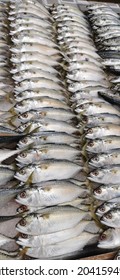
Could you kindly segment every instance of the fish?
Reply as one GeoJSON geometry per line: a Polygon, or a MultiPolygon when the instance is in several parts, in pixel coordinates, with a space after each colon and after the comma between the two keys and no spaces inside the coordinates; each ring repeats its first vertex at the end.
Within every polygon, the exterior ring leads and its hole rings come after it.
{"type": "Polygon", "coordinates": [[[86,143],[84,149],[83,147],[83,151],[86,147],[86,151],[92,153],[108,153],[117,149],[119,149],[120,138],[118,137],[112,136],[114,137],[108,137],[104,139],[87,140],[89,141],[86,143]]]}
{"type": "Polygon", "coordinates": [[[111,184],[107,185],[101,185],[93,190],[93,194],[96,199],[105,200],[110,200],[112,199],[120,196],[120,191],[119,187],[120,189],[119,185],[114,185],[111,184]]]}
{"type": "MultiPolygon", "coordinates": [[[[74,83],[67,79],[67,83],[69,83],[68,90],[73,93],[79,91],[79,90],[83,90],[88,87],[92,87],[101,86],[101,85],[107,88],[108,88],[108,84],[106,80],[98,81],[93,80],[95,81],[86,81],[76,82],[74,83]]],[[[102,104],[102,101],[101,102],[102,104]]]]}
{"type": "Polygon", "coordinates": [[[115,107],[111,106],[112,105],[106,102],[103,102],[103,100],[101,100],[101,103],[97,103],[97,102],[93,104],[88,104],[90,103],[84,104],[78,107],[75,111],[78,113],[79,113],[83,114],[87,116],[92,115],[105,114],[109,112],[109,114],[113,114],[114,116],[114,114],[118,116],[120,116],[120,113],[115,107]]]}
{"type": "Polygon", "coordinates": [[[28,70],[22,71],[18,73],[13,75],[13,79],[15,80],[15,84],[17,81],[18,83],[23,81],[24,80],[32,78],[40,78],[42,77],[47,79],[47,78],[54,81],[55,82],[56,82],[60,83],[60,79],[53,74],[51,74],[47,71],[43,71],[42,69],[42,71],[38,69],[37,70],[35,69],[31,70],[28,70]]]}
{"type": "MultiPolygon", "coordinates": [[[[22,5],[23,7],[24,5],[27,6],[30,4],[34,5],[36,7],[42,11],[44,11],[42,12],[49,15],[49,12],[47,8],[39,2],[35,2],[34,0],[26,0],[28,1],[25,0],[23,4],[23,1],[21,0],[16,2],[13,0],[11,0],[11,4],[9,5],[11,5],[17,8],[18,7],[22,5]]],[[[11,6],[9,7],[13,8],[11,6]]]]}
{"type": "Polygon", "coordinates": [[[96,228],[93,221],[90,221],[84,220],[80,222],[73,228],[71,228],[55,232],[56,233],[51,233],[43,235],[42,234],[37,236],[32,236],[24,234],[20,234],[20,235],[17,240],[17,244],[22,245],[20,246],[35,247],[47,246],[53,244],[57,244],[66,240],[77,237],[78,236],[83,233],[84,230],[89,232],[90,231],[92,226],[96,228]]]}
{"type": "Polygon", "coordinates": [[[114,208],[120,208],[120,205],[118,201],[118,203],[116,202],[110,202],[109,200],[104,202],[99,206],[97,207],[95,213],[98,217],[102,217],[105,213],[114,208]]]}
{"type": "Polygon", "coordinates": [[[101,235],[99,239],[99,242],[97,246],[100,248],[110,249],[114,249],[120,246],[120,237],[119,239],[120,233],[120,229],[118,228],[108,228],[108,229],[104,231],[101,235]]]}
{"type": "Polygon", "coordinates": [[[57,60],[59,60],[58,56],[57,59],[55,56],[51,56],[51,57],[41,54],[37,52],[24,52],[26,53],[17,54],[19,53],[15,54],[12,54],[10,60],[13,64],[20,64],[24,62],[30,62],[28,63],[32,62],[33,63],[34,61],[38,61],[40,64],[43,60],[46,65],[50,64],[49,65],[49,66],[54,67],[60,66],[60,62],[57,60]]]}
{"type": "Polygon", "coordinates": [[[52,119],[51,119],[45,118],[47,119],[43,119],[31,121],[21,125],[18,129],[18,131],[23,132],[28,134],[32,132],[35,136],[36,135],[39,133],[47,131],[58,132],[64,132],[70,134],[80,134],[79,130],[74,126],[68,123],[63,121],[59,121],[52,119]]]}
{"type": "Polygon", "coordinates": [[[77,123],[77,119],[73,113],[72,111],[64,109],[59,109],[51,107],[43,107],[45,108],[41,108],[37,111],[38,110],[33,110],[27,111],[24,113],[16,115],[7,119],[8,123],[12,124],[13,126],[18,127],[23,123],[26,123],[30,121],[31,120],[37,120],[39,118],[48,118],[60,121],[65,121],[78,124],[77,123]]]}
{"type": "Polygon", "coordinates": [[[66,160],[44,160],[44,161],[37,165],[29,165],[25,167],[22,168],[15,173],[14,177],[19,180],[23,182],[38,183],[45,181],[53,180],[59,180],[73,178],[79,172],[83,169],[80,165],[74,163],[66,160]],[[59,172],[61,169],[61,173],[59,172]]]}
{"type": "Polygon", "coordinates": [[[93,80],[98,81],[102,80],[105,76],[104,74],[99,72],[98,70],[97,73],[95,69],[95,71],[91,70],[88,71],[88,69],[86,70],[75,70],[71,73],[69,73],[65,76],[69,79],[73,81],[76,81],[77,82],[86,80],[89,81],[93,80]]]}
{"type": "Polygon", "coordinates": [[[11,48],[11,51],[14,55],[14,53],[19,54],[26,52],[37,52],[44,55],[49,56],[60,55],[60,50],[54,47],[54,43],[52,41],[45,38],[39,37],[36,36],[34,40],[34,37],[26,36],[22,37],[18,40],[14,38],[13,40],[12,38],[14,45],[18,44],[18,46],[14,47],[11,48]],[[31,39],[33,38],[33,40],[31,39]]]}
{"type": "Polygon", "coordinates": [[[86,133],[85,137],[89,139],[94,139],[98,138],[98,139],[106,137],[113,136],[115,135],[119,137],[120,135],[120,127],[119,125],[111,124],[106,124],[104,125],[88,129],[87,133],[86,133]]]}
{"type": "Polygon", "coordinates": [[[63,109],[61,108],[68,110],[66,109],[70,110],[69,109],[68,105],[63,101],[60,101],[56,99],[47,97],[39,97],[35,99],[31,99],[29,98],[24,100],[18,103],[14,106],[15,111],[21,113],[25,113],[27,111],[34,110],[38,110],[38,112],[40,107],[40,109],[43,108],[50,107],[58,109],[63,109]]]}
{"type": "Polygon", "coordinates": [[[95,171],[90,172],[89,176],[88,177],[89,180],[93,182],[104,184],[119,184],[120,182],[120,167],[118,166],[113,166],[111,167],[105,167],[100,169],[96,169],[95,171]]]}
{"type": "Polygon", "coordinates": [[[96,156],[94,156],[90,159],[89,164],[91,166],[97,167],[98,168],[104,166],[119,165],[120,161],[120,155],[119,151],[116,151],[111,153],[105,154],[100,154],[99,156],[99,154],[96,156]]]}
{"type": "Polygon", "coordinates": [[[23,253],[25,250],[26,254],[26,255],[39,259],[47,259],[54,258],[54,257],[70,253],[74,252],[77,250],[83,250],[84,246],[90,243],[92,244],[96,243],[98,236],[97,234],[92,234],[85,232],[83,233],[82,233],[77,237],[69,239],[66,241],[61,242],[56,244],[45,246],[38,247],[36,248],[34,247],[23,249],[23,253]]]}
{"type": "Polygon", "coordinates": [[[78,146],[79,148],[80,143],[80,139],[79,139],[73,135],[68,134],[65,132],[41,132],[41,134],[34,136],[32,135],[23,137],[18,143],[17,145],[18,149],[25,149],[33,146],[35,148],[41,146],[39,145],[54,144],[66,144],[74,146],[78,146]]]}
{"type": "Polygon", "coordinates": [[[113,93],[115,92],[110,93],[106,93],[101,92],[97,93],[100,95],[99,96],[103,97],[104,99],[112,104],[119,106],[120,106],[120,94],[117,92],[113,93]]]}
{"type": "Polygon", "coordinates": [[[35,24],[32,24],[32,25],[28,23],[29,24],[25,23],[27,24],[17,25],[15,29],[10,30],[10,34],[11,36],[16,35],[23,33],[23,31],[27,31],[29,35],[30,34],[31,34],[32,31],[39,32],[41,32],[41,34],[43,37],[50,38],[54,37],[52,30],[43,28],[35,24]]]}
{"type": "Polygon", "coordinates": [[[76,225],[83,219],[89,215],[87,213],[76,208],[67,206],[68,207],[63,206],[65,207],[52,207],[41,214],[32,214],[28,215],[18,222],[16,226],[17,231],[27,234],[33,235],[34,236],[42,234],[54,233],[59,231],[68,229],[72,228],[76,225]]]}
{"type": "Polygon", "coordinates": [[[15,86],[15,93],[18,94],[24,91],[29,90],[36,90],[42,87],[48,89],[59,90],[57,91],[61,90],[65,91],[64,87],[53,81],[49,79],[41,78],[32,78],[34,79],[30,79],[24,80],[15,86]]]}
{"type": "Polygon", "coordinates": [[[57,76],[59,73],[55,68],[46,64],[47,63],[37,61],[37,57],[35,62],[35,60],[33,61],[28,61],[16,64],[13,65],[12,69],[10,69],[10,73],[12,74],[16,74],[17,72],[19,75],[19,72],[27,70],[32,70],[33,72],[34,68],[37,72],[37,69],[43,71],[48,72],[50,73],[55,75],[53,76],[57,76]]]}
{"type": "Polygon", "coordinates": [[[32,25],[34,24],[43,28],[44,29],[50,30],[53,31],[53,29],[49,21],[45,20],[44,22],[43,20],[39,18],[39,19],[34,17],[34,23],[33,21],[33,17],[31,16],[27,17],[23,17],[25,18],[21,17],[20,19],[20,17],[15,19],[14,17],[14,20],[10,22],[11,29],[12,28],[16,28],[20,26],[20,25],[27,24],[32,24],[32,25]]]}
{"type": "Polygon", "coordinates": [[[30,206],[40,207],[44,207],[56,205],[62,203],[66,203],[77,198],[79,196],[81,197],[89,193],[89,191],[84,184],[80,187],[71,182],[62,180],[60,181],[54,181],[46,182],[35,187],[35,186],[22,191],[21,193],[17,195],[16,200],[18,203],[30,206]]]}
{"type": "Polygon", "coordinates": [[[22,166],[30,164],[35,164],[39,163],[44,160],[49,159],[62,160],[69,160],[74,162],[78,161],[80,163],[82,160],[81,156],[80,158],[81,152],[77,149],[68,145],[47,144],[36,149],[35,148],[33,149],[25,150],[17,155],[16,159],[17,163],[18,166],[22,166]]]}
{"type": "Polygon", "coordinates": [[[98,115],[94,116],[94,119],[93,116],[84,116],[82,117],[82,121],[85,125],[85,126],[89,128],[89,127],[91,128],[103,125],[112,124],[119,125],[120,123],[120,118],[118,116],[114,115],[107,113],[109,114],[105,113],[107,114],[98,115]]]}
{"type": "Polygon", "coordinates": [[[119,222],[120,218],[119,220],[120,216],[120,209],[118,208],[114,208],[110,210],[103,215],[100,220],[102,221],[100,222],[110,227],[116,228],[120,228],[120,220],[119,222]]]}

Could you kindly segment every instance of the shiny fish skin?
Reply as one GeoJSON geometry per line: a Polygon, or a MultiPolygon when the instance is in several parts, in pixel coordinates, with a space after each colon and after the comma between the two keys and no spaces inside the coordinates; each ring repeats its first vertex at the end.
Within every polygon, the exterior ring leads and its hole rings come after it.
{"type": "Polygon", "coordinates": [[[114,185],[108,184],[110,185],[102,185],[98,187],[95,190],[94,188],[93,194],[96,199],[105,200],[110,200],[114,198],[116,198],[120,196],[120,186],[118,185],[114,185]]]}
{"type": "Polygon", "coordinates": [[[66,102],[68,97],[67,96],[67,92],[65,93],[61,91],[51,90],[49,88],[49,90],[45,88],[41,88],[41,89],[34,91],[24,91],[18,95],[18,94],[16,95],[15,93],[15,99],[17,102],[21,102],[23,100],[30,98],[34,98],[34,99],[42,97],[46,97],[53,98],[59,100],[64,101],[66,102]]]}
{"type": "Polygon", "coordinates": [[[60,145],[51,144],[44,146],[34,149],[25,150],[22,152],[16,157],[17,165],[22,167],[22,166],[30,164],[39,164],[41,161],[49,159],[62,160],[69,160],[75,162],[73,161],[78,160],[79,163],[82,160],[80,156],[81,152],[78,150],[74,148],[67,145],[60,145]]]}
{"type": "Polygon", "coordinates": [[[42,234],[37,236],[26,236],[26,238],[23,238],[21,234],[20,236],[17,240],[17,244],[24,246],[31,247],[38,247],[46,245],[55,244],[66,240],[66,241],[71,238],[73,238],[79,236],[84,230],[86,231],[88,230],[89,232],[89,227],[95,223],[90,222],[92,221],[90,221],[84,220],[79,222],[74,228],[71,228],[55,232],[56,233],[51,233],[43,235],[42,234]]]}
{"type": "Polygon", "coordinates": [[[110,104],[101,100],[101,103],[87,104],[83,104],[85,105],[79,106],[76,110],[76,112],[83,114],[87,116],[88,114],[88,116],[91,115],[95,115],[107,113],[109,112],[109,114],[114,114],[120,117],[120,112],[110,104]]]}
{"type": "Polygon", "coordinates": [[[1,165],[0,166],[0,180],[1,178],[0,182],[0,186],[5,184],[9,181],[13,179],[14,175],[14,173],[15,173],[13,169],[9,168],[9,166],[1,165]]]}
{"type": "Polygon", "coordinates": [[[91,141],[93,140],[91,140],[87,142],[86,146],[86,150],[91,153],[108,153],[115,150],[120,148],[119,144],[120,142],[120,138],[118,137],[109,137],[104,139],[98,140],[99,139],[95,140],[91,141]]]}
{"type": "Polygon", "coordinates": [[[14,65],[14,66],[11,70],[10,72],[13,74],[19,73],[20,71],[31,70],[37,69],[42,71],[46,71],[52,74],[54,74],[54,76],[58,75],[59,72],[54,68],[42,62],[40,62],[36,60],[37,61],[31,61],[23,62],[19,64],[14,65]]]}
{"type": "Polygon", "coordinates": [[[30,165],[21,169],[18,171],[16,173],[14,177],[19,180],[23,182],[30,181],[28,182],[35,183],[39,183],[43,181],[46,181],[46,177],[48,181],[51,180],[56,180],[67,179],[71,178],[77,174],[78,172],[82,170],[82,167],[76,164],[66,160],[57,161],[53,160],[47,161],[46,160],[42,162],[38,165],[30,165]],[[60,170],[61,168],[61,173],[59,172],[60,170]]]}
{"type": "Polygon", "coordinates": [[[104,224],[109,226],[110,227],[116,228],[120,228],[120,211],[119,207],[118,209],[116,208],[114,208],[110,210],[101,217],[101,222],[104,224]]]}
{"type": "Polygon", "coordinates": [[[88,178],[89,180],[97,183],[106,184],[119,184],[120,182],[120,167],[118,166],[114,166],[111,168],[112,167],[108,168],[97,169],[89,174],[88,178]]]}
{"type": "Polygon", "coordinates": [[[83,184],[81,188],[78,186],[70,182],[66,181],[53,181],[49,182],[45,182],[45,183],[35,187],[27,189],[19,194],[16,199],[16,200],[18,203],[30,206],[43,207],[51,206],[56,205],[61,203],[65,203],[75,199],[79,196],[80,196],[84,195],[88,193],[88,190],[86,190],[86,186],[83,184]]]}
{"type": "Polygon", "coordinates": [[[99,242],[97,246],[100,248],[111,249],[112,249],[116,248],[120,246],[120,229],[118,228],[110,228],[108,229],[102,233],[99,239],[99,242]]]}
{"type": "Polygon", "coordinates": [[[116,165],[118,164],[119,166],[120,160],[120,154],[118,149],[118,152],[114,152],[107,154],[101,154],[91,158],[90,162],[89,160],[89,165],[93,166],[99,168],[97,167],[107,166],[116,165]]]}
{"type": "Polygon", "coordinates": [[[80,142],[80,140],[74,136],[66,133],[64,132],[58,133],[60,132],[40,132],[42,133],[37,136],[30,135],[32,136],[27,136],[20,140],[18,144],[17,143],[18,149],[24,149],[30,147],[28,146],[32,147],[33,146],[35,148],[41,146],[39,145],[53,144],[66,144],[74,146],[79,146],[80,142]]]}
{"type": "Polygon", "coordinates": [[[38,110],[45,107],[45,108],[48,107],[48,108],[51,107],[61,109],[59,108],[63,109],[62,108],[67,110],[68,109],[69,109],[68,105],[66,105],[66,103],[53,98],[45,97],[38,97],[40,98],[32,99],[26,99],[22,101],[19,103],[17,103],[14,107],[15,111],[20,113],[24,113],[31,110],[38,110]]]}
{"type": "Polygon", "coordinates": [[[59,132],[64,132],[70,134],[79,134],[79,130],[75,127],[66,122],[62,121],[58,121],[53,119],[49,119],[45,118],[47,119],[42,119],[34,121],[31,121],[25,124],[22,125],[17,129],[22,132],[27,132],[28,134],[32,132],[35,135],[42,132],[49,131],[54,132],[52,131],[59,132]]]}
{"type": "Polygon", "coordinates": [[[120,205],[118,201],[118,203],[116,202],[112,202],[114,203],[107,201],[105,202],[104,202],[99,206],[97,208],[95,212],[97,216],[102,217],[105,213],[114,208],[120,208],[120,205]]]}
{"type": "Polygon", "coordinates": [[[14,82],[18,82],[18,83],[23,81],[24,80],[34,78],[39,78],[43,77],[44,78],[53,80],[54,82],[58,82],[59,84],[60,80],[59,78],[58,78],[46,71],[42,71],[37,69],[37,72],[36,69],[32,69],[34,70],[22,71],[17,74],[14,74],[13,79],[16,81],[14,82]]]}
{"type": "Polygon", "coordinates": [[[95,242],[97,239],[98,235],[92,234],[85,232],[83,233],[81,233],[80,236],[73,238],[67,240],[53,245],[44,246],[36,248],[33,247],[26,250],[26,254],[35,258],[41,259],[54,258],[54,257],[70,253],[74,252],[77,250],[82,250],[84,246],[88,244],[89,243],[95,243],[95,242]]]}
{"type": "Polygon", "coordinates": [[[51,233],[57,232],[60,230],[68,229],[73,227],[79,223],[82,219],[88,216],[89,215],[85,212],[73,207],[53,207],[44,214],[44,212],[41,214],[32,214],[27,216],[17,224],[16,229],[21,232],[26,234],[35,235],[51,233]],[[23,224],[24,221],[24,226],[23,224]]]}
{"type": "Polygon", "coordinates": [[[85,123],[86,127],[91,127],[91,128],[102,125],[112,124],[119,125],[120,123],[120,118],[118,116],[111,114],[107,113],[109,114],[105,113],[107,114],[98,115],[94,116],[94,119],[93,116],[86,116],[82,118],[83,123],[85,123]]]}
{"type": "Polygon", "coordinates": [[[90,139],[94,139],[98,138],[98,139],[106,137],[113,136],[115,135],[119,137],[120,135],[120,126],[109,124],[105,124],[107,125],[103,125],[99,127],[90,128],[87,132],[85,136],[86,138],[90,139]]]}

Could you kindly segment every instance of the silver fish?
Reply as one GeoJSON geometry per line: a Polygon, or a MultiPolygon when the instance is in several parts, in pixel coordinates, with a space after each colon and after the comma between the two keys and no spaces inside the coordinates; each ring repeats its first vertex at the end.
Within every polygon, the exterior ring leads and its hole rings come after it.
{"type": "Polygon", "coordinates": [[[16,81],[14,82],[18,82],[18,83],[23,81],[23,80],[35,78],[41,78],[41,77],[52,80],[55,82],[59,83],[60,81],[60,79],[53,74],[52,74],[47,71],[47,72],[42,70],[42,71],[38,69],[37,70],[35,69],[31,70],[28,70],[22,71],[18,73],[14,74],[13,79],[16,81]]]}
{"type": "Polygon", "coordinates": [[[39,118],[48,118],[60,121],[67,121],[72,123],[72,120],[74,124],[75,119],[75,115],[71,112],[73,111],[62,109],[58,109],[51,107],[47,107],[45,108],[41,108],[37,111],[38,110],[31,110],[26,112],[22,114],[16,115],[7,119],[8,123],[12,124],[13,126],[18,127],[22,124],[20,123],[26,123],[30,121],[31,120],[37,120],[39,118]]]}
{"type": "Polygon", "coordinates": [[[100,140],[96,139],[98,140],[93,140],[92,142],[92,140],[87,142],[86,147],[87,152],[96,153],[108,153],[115,150],[120,148],[119,144],[120,142],[120,138],[118,137],[110,137],[103,139],[100,140]]]}
{"type": "Polygon", "coordinates": [[[29,36],[25,36],[24,39],[24,41],[21,37],[19,41],[16,39],[13,40],[13,42],[15,45],[19,43],[19,45],[11,48],[11,52],[20,54],[18,53],[31,52],[37,52],[44,55],[49,56],[60,54],[60,51],[54,47],[54,43],[53,42],[48,40],[45,38],[42,39],[42,37],[39,38],[39,37],[34,40],[33,38],[33,41],[31,37],[31,40],[29,36]],[[21,42],[21,46],[20,44],[21,42]]]}
{"type": "Polygon", "coordinates": [[[94,119],[93,116],[83,116],[82,118],[82,122],[85,123],[86,127],[90,127],[92,128],[98,126],[104,125],[111,124],[119,125],[120,123],[120,118],[118,116],[111,114],[101,114],[103,115],[98,115],[94,116],[94,119]]]}
{"type": "Polygon", "coordinates": [[[18,128],[18,131],[26,133],[26,132],[29,133],[33,132],[35,136],[37,133],[46,132],[44,131],[59,132],[64,132],[70,134],[80,134],[79,130],[74,126],[66,122],[62,121],[60,121],[52,119],[46,119],[48,118],[44,119],[43,119],[31,121],[22,125],[18,128]]]}
{"type": "Polygon", "coordinates": [[[73,227],[79,223],[82,219],[88,216],[89,215],[85,212],[73,207],[67,207],[63,206],[65,207],[53,207],[47,210],[45,214],[44,211],[45,211],[44,209],[42,214],[32,214],[28,215],[17,224],[16,229],[20,232],[27,234],[34,235],[44,234],[53,233],[57,232],[61,230],[69,229],[73,227]]]}
{"type": "Polygon", "coordinates": [[[54,66],[59,66],[60,64],[56,58],[55,56],[51,56],[51,57],[41,54],[37,52],[29,52],[25,53],[13,54],[12,55],[10,59],[12,63],[19,64],[25,62],[32,62],[37,61],[41,63],[43,60],[45,64],[51,66],[56,67],[54,66]]]}
{"type": "Polygon", "coordinates": [[[57,99],[46,97],[38,97],[40,98],[32,99],[26,99],[22,101],[21,102],[16,104],[14,107],[15,111],[21,113],[25,113],[26,111],[35,110],[39,110],[39,109],[48,107],[49,109],[49,107],[58,109],[62,109],[62,108],[67,110],[68,109],[69,109],[68,105],[66,105],[66,103],[62,101],[57,100],[57,99]]]}
{"type": "Polygon", "coordinates": [[[51,180],[57,180],[73,178],[76,174],[82,170],[82,168],[81,166],[66,160],[49,160],[51,161],[45,160],[38,165],[32,166],[34,165],[30,165],[21,169],[15,173],[14,177],[19,180],[23,182],[30,181],[28,182],[35,183],[39,183],[43,181],[46,181],[46,177],[48,181],[51,180]],[[61,172],[58,171],[62,170],[61,171],[61,172]]]}
{"type": "Polygon", "coordinates": [[[93,194],[96,199],[105,200],[110,200],[112,199],[120,196],[120,186],[118,185],[114,185],[108,184],[110,185],[102,185],[98,187],[95,190],[94,188],[93,194]]]}
{"type": "Polygon", "coordinates": [[[33,247],[38,247],[46,245],[54,244],[65,241],[66,239],[66,241],[71,238],[74,238],[80,235],[84,230],[87,231],[93,226],[94,226],[94,222],[85,220],[84,220],[79,223],[73,228],[71,228],[63,230],[53,233],[51,233],[43,235],[42,234],[37,236],[33,236],[27,235],[24,237],[24,233],[22,238],[22,234],[18,237],[17,241],[17,245],[18,244],[22,246],[33,247]]]}
{"type": "Polygon", "coordinates": [[[86,133],[85,137],[89,139],[102,138],[116,135],[117,136],[119,137],[120,135],[120,127],[119,125],[107,124],[105,125],[104,125],[88,129],[87,133],[86,133]]]}
{"type": "Polygon", "coordinates": [[[108,168],[96,169],[96,170],[91,172],[88,177],[89,180],[95,182],[103,184],[119,184],[120,182],[120,167],[118,166],[114,166],[111,168],[112,167],[108,168]]]}
{"type": "Polygon", "coordinates": [[[9,166],[1,165],[0,166],[0,185],[2,185],[6,184],[6,183],[14,178],[14,173],[15,173],[13,169],[9,168],[9,166]]]}
{"type": "Polygon", "coordinates": [[[35,149],[35,147],[39,147],[41,145],[53,143],[54,144],[66,144],[74,146],[79,146],[80,142],[80,140],[74,136],[66,133],[65,132],[61,133],[57,132],[42,132],[39,136],[35,135],[37,136],[30,135],[32,136],[27,136],[20,140],[18,144],[17,143],[18,149],[25,149],[32,145],[33,145],[35,149]]]}
{"type": "Polygon", "coordinates": [[[87,116],[92,115],[105,114],[109,112],[109,114],[113,114],[114,116],[114,114],[118,116],[120,116],[120,113],[115,107],[111,106],[112,105],[106,102],[103,102],[101,99],[101,103],[87,104],[82,105],[77,108],[76,111],[79,113],[81,113],[87,116]]]}
{"type": "Polygon", "coordinates": [[[81,159],[80,155],[81,153],[80,151],[68,145],[62,145],[48,144],[40,147],[36,149],[33,149],[25,150],[22,152],[16,157],[17,165],[22,167],[22,166],[30,164],[35,164],[39,163],[44,160],[49,159],[62,160],[69,160],[75,162],[76,160],[80,163],[82,159],[81,159]]]}
{"type": "Polygon", "coordinates": [[[101,248],[110,249],[114,249],[120,246],[120,229],[118,228],[110,228],[108,229],[102,233],[99,239],[98,247],[101,248]]]}
{"type": "Polygon", "coordinates": [[[104,86],[104,87],[108,88],[108,84],[106,80],[94,81],[96,80],[92,81],[85,81],[77,82],[73,83],[73,81],[71,84],[71,80],[67,80],[68,83],[70,83],[68,87],[68,90],[73,93],[79,91],[79,90],[83,90],[88,87],[104,86]]]}
{"type": "Polygon", "coordinates": [[[51,206],[56,205],[62,203],[66,203],[77,198],[79,196],[83,196],[90,192],[85,188],[87,187],[83,184],[81,188],[78,186],[70,182],[66,181],[52,181],[50,182],[46,182],[43,184],[39,184],[41,185],[31,188],[29,188],[23,191],[19,194],[17,196],[16,200],[18,203],[30,206],[43,207],[51,206]]]}
{"type": "Polygon", "coordinates": [[[9,71],[13,74],[19,73],[20,71],[31,70],[35,70],[33,69],[37,70],[37,69],[42,71],[46,71],[52,74],[54,74],[54,76],[57,76],[59,72],[53,67],[48,65],[43,62],[40,62],[36,60],[37,61],[31,61],[23,62],[19,64],[13,65],[12,69],[9,71]]]}
{"type": "Polygon", "coordinates": [[[100,220],[101,220],[102,223],[110,227],[119,228],[120,228],[120,209],[118,208],[114,208],[110,210],[102,216],[100,220]]]}
{"type": "Polygon", "coordinates": [[[105,76],[104,74],[98,71],[96,73],[96,69],[95,71],[93,70],[89,70],[88,72],[88,68],[87,70],[75,70],[71,73],[69,73],[65,76],[69,79],[73,81],[89,81],[93,80],[98,81],[102,80],[105,76]]]}
{"type": "Polygon", "coordinates": [[[15,188],[8,188],[8,189],[6,188],[2,189],[1,187],[0,189],[0,208],[2,208],[2,207],[7,205],[9,201],[11,201],[14,197],[15,199],[15,197],[20,191],[19,189],[15,188]]]}
{"type": "Polygon", "coordinates": [[[85,232],[83,233],[81,233],[78,237],[72,238],[62,242],[56,244],[45,246],[43,246],[35,248],[35,247],[23,249],[23,253],[25,249],[26,255],[36,258],[41,259],[47,259],[54,258],[54,257],[70,253],[74,252],[77,250],[81,250],[83,249],[85,245],[90,244],[88,243],[92,244],[96,243],[98,236],[97,234],[93,234],[85,232]]]}
{"type": "Polygon", "coordinates": [[[20,94],[18,93],[28,90],[34,90],[44,87],[42,88],[57,90],[61,90],[65,91],[65,87],[64,89],[63,86],[49,79],[41,78],[34,78],[32,79],[28,79],[19,83],[19,84],[15,86],[15,93],[16,93],[20,94]]]}
{"type": "Polygon", "coordinates": [[[103,203],[99,206],[97,208],[95,212],[97,216],[102,217],[105,213],[114,208],[120,208],[120,204],[116,202],[112,202],[114,203],[107,201],[103,203]]]}
{"type": "Polygon", "coordinates": [[[120,155],[119,151],[117,151],[110,153],[106,154],[102,154],[92,157],[89,162],[89,165],[93,166],[99,168],[97,167],[108,166],[115,165],[119,165],[120,161],[120,155]]]}

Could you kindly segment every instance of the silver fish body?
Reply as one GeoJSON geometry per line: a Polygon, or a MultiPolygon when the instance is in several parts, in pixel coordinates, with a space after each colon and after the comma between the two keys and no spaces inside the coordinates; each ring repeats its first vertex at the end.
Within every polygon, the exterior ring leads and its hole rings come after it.
{"type": "Polygon", "coordinates": [[[98,187],[95,190],[94,188],[93,194],[96,199],[105,200],[110,200],[114,198],[116,198],[120,196],[120,189],[119,185],[114,185],[108,184],[110,185],[102,185],[98,187]]]}
{"type": "Polygon", "coordinates": [[[120,229],[118,228],[110,228],[108,229],[102,233],[99,239],[98,247],[100,248],[111,249],[116,248],[120,246],[120,229]]]}
{"type": "Polygon", "coordinates": [[[110,227],[116,228],[120,228],[120,209],[118,208],[114,208],[110,210],[101,217],[101,222],[106,225],[110,227]]]}
{"type": "Polygon", "coordinates": [[[82,170],[82,168],[81,166],[66,160],[67,161],[59,160],[54,160],[46,161],[46,160],[37,165],[33,166],[33,165],[25,167],[16,172],[17,173],[13,176],[17,179],[23,182],[30,181],[28,182],[35,183],[39,183],[43,181],[46,181],[46,177],[48,181],[51,180],[57,180],[73,178],[76,174],[82,170]],[[61,169],[61,173],[60,171],[61,169]]]}
{"type": "Polygon", "coordinates": [[[96,169],[96,170],[91,172],[88,177],[89,180],[93,182],[104,184],[119,184],[120,182],[120,167],[118,166],[114,166],[109,168],[96,169]]]}
{"type": "Polygon", "coordinates": [[[108,153],[117,149],[119,149],[120,138],[118,137],[107,137],[107,138],[99,140],[98,139],[94,140],[91,140],[87,142],[86,147],[87,152],[93,153],[97,154],[95,153],[108,153]]]}
{"type": "Polygon", "coordinates": [[[97,167],[108,166],[115,165],[119,165],[120,161],[120,155],[119,150],[117,153],[117,151],[115,152],[106,154],[102,154],[92,157],[90,161],[89,160],[89,165],[93,166],[99,168],[97,167]]]}

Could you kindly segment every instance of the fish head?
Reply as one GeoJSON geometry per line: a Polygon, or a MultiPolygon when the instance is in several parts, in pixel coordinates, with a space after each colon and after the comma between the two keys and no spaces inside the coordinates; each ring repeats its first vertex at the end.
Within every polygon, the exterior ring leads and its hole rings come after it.
{"type": "Polygon", "coordinates": [[[103,215],[101,219],[101,222],[106,225],[111,226],[117,227],[118,225],[119,215],[119,211],[120,213],[119,209],[114,208],[110,210],[103,215]]]}
{"type": "Polygon", "coordinates": [[[24,165],[29,164],[33,162],[32,157],[33,159],[33,154],[36,152],[33,150],[34,151],[28,150],[29,151],[25,150],[18,154],[17,158],[16,156],[16,161],[22,164],[22,167],[24,163],[24,165]]]}
{"type": "Polygon", "coordinates": [[[109,248],[108,249],[116,247],[115,246],[115,236],[114,232],[115,234],[115,229],[112,228],[108,228],[110,229],[104,231],[100,236],[98,246],[100,248],[107,248],[105,249],[109,248]]]}
{"type": "Polygon", "coordinates": [[[25,167],[24,167],[17,171],[14,177],[19,180],[23,182],[28,182],[29,184],[31,180],[30,179],[32,175],[32,174],[34,171],[34,167],[32,166],[27,166],[25,167]]]}
{"type": "Polygon", "coordinates": [[[28,244],[29,239],[31,236],[27,234],[23,233],[19,233],[16,239],[16,243],[23,246],[26,246],[27,242],[28,244]]]}
{"type": "Polygon", "coordinates": [[[103,199],[107,192],[107,190],[105,186],[103,185],[100,186],[94,189],[93,194],[95,198],[99,199],[103,199]]]}
{"type": "Polygon", "coordinates": [[[30,111],[26,111],[28,112],[24,112],[22,115],[21,113],[19,117],[21,121],[23,123],[29,122],[33,117],[33,113],[30,111]]]}
{"type": "Polygon", "coordinates": [[[25,137],[19,141],[18,145],[17,145],[19,149],[25,148],[26,147],[33,143],[33,141],[31,137],[26,137],[28,136],[25,137]]]}
{"type": "Polygon", "coordinates": [[[97,216],[101,217],[102,216],[111,209],[111,203],[107,202],[102,203],[100,206],[99,205],[96,209],[96,212],[95,212],[97,216]]]}
{"type": "MultiPolygon", "coordinates": [[[[16,196],[16,200],[17,202],[26,206],[31,202],[32,189],[31,191],[30,187],[29,189],[24,190],[16,196]]],[[[26,211],[27,211],[27,210],[25,207],[23,210],[26,211]]],[[[22,212],[22,208],[21,210],[22,212]]]]}
{"type": "MultiPolygon", "coordinates": [[[[27,205],[21,205],[17,208],[16,212],[19,214],[26,212],[30,211],[29,210],[27,205]]],[[[17,200],[17,199],[16,198],[16,200],[17,200]]]]}
{"type": "Polygon", "coordinates": [[[96,179],[100,179],[99,180],[103,178],[105,171],[105,170],[100,169],[96,169],[91,172],[90,173],[88,179],[90,179],[92,181],[96,181],[96,179]]]}
{"type": "Polygon", "coordinates": [[[91,158],[90,162],[88,163],[92,166],[102,166],[103,160],[104,162],[104,157],[103,156],[98,154],[98,155],[95,156],[91,158]]]}
{"type": "Polygon", "coordinates": [[[27,215],[27,216],[23,218],[17,223],[16,228],[17,231],[27,234],[29,230],[29,226],[30,227],[33,220],[33,215],[27,215]]]}

